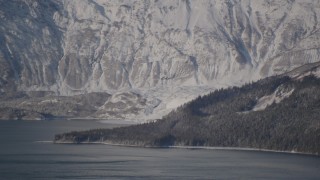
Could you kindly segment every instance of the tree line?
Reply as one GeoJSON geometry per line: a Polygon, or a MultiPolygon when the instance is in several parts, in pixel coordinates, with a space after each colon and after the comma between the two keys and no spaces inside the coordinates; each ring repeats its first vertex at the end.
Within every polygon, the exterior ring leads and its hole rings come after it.
{"type": "Polygon", "coordinates": [[[254,83],[250,83],[240,87],[232,87],[225,89],[221,89],[204,96],[200,96],[194,100],[179,107],[160,120],[153,122],[125,127],[110,129],[97,129],[79,132],[72,132],[54,136],[56,142],[67,141],[76,143],[91,142],[106,142],[118,144],[143,146],[150,147],[181,145],[184,146],[207,146],[240,147],[258,148],[275,150],[304,152],[316,154],[320,154],[320,79],[313,76],[308,76],[301,80],[295,80],[288,77],[283,77],[278,76],[264,79],[254,83]],[[294,89],[293,93],[279,103],[273,103],[265,109],[260,111],[251,111],[260,98],[271,94],[281,87],[285,90],[294,89]]]}

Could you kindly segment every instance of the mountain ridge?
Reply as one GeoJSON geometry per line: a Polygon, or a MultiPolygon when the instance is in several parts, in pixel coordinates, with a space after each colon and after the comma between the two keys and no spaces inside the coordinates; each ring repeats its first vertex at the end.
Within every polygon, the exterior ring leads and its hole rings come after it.
{"type": "Polygon", "coordinates": [[[218,88],[237,85],[289,71],[304,64],[319,61],[320,49],[320,24],[318,23],[320,4],[319,0],[303,1],[254,1],[250,0],[188,1],[184,0],[162,1],[144,1],[126,0],[122,1],[88,0],[79,1],[73,0],[50,0],[46,1],[36,0],[13,0],[9,2],[1,0],[0,18],[0,90],[2,96],[14,96],[14,93],[40,91],[52,92],[58,96],[70,96],[101,92],[110,94],[114,100],[121,96],[134,107],[124,106],[116,110],[117,114],[113,113],[114,103],[120,104],[126,101],[111,102],[107,99],[103,106],[97,107],[96,113],[88,114],[84,117],[132,119],[150,119],[159,118],[189,100],[218,88]]]}

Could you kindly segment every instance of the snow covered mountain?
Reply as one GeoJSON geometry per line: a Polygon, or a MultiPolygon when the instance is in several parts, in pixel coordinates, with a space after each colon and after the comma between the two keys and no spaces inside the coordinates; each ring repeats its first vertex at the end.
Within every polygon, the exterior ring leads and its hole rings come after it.
{"type": "MultiPolygon", "coordinates": [[[[181,104],[217,88],[242,84],[265,77],[286,72],[305,64],[319,61],[320,51],[320,0],[266,0],[262,1],[248,0],[147,0],[143,1],[135,0],[0,0],[0,89],[3,96],[17,92],[49,91],[58,96],[73,96],[83,94],[101,92],[110,94],[103,104],[94,106],[96,112],[85,116],[104,118],[152,119],[160,117],[181,104]]],[[[20,102],[32,103],[32,98],[20,102]]],[[[54,105],[55,101],[45,101],[54,105]]],[[[27,108],[18,105],[21,109],[27,108]]]]}

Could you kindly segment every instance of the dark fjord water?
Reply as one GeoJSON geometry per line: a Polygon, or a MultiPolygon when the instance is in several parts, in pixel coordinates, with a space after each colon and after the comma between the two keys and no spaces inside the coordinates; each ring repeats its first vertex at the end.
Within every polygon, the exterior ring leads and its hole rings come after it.
{"type": "Polygon", "coordinates": [[[49,142],[39,142],[53,139],[54,134],[74,130],[82,130],[92,128],[113,127],[116,125],[97,123],[99,122],[73,121],[39,121],[35,122],[15,121],[2,121],[0,124],[0,179],[115,179],[320,179],[320,158],[315,156],[265,152],[221,150],[162,149],[144,148],[124,147],[104,145],[69,145],[53,144],[49,142]]]}

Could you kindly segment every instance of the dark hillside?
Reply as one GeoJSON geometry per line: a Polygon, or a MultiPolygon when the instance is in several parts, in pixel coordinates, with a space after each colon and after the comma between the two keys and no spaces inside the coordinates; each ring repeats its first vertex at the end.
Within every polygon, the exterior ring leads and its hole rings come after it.
{"type": "Polygon", "coordinates": [[[150,146],[170,146],[174,145],[189,146],[212,146],[235,147],[245,147],[275,150],[304,152],[316,154],[320,154],[320,80],[314,76],[308,76],[298,80],[280,76],[265,79],[244,86],[218,90],[207,95],[196,99],[180,107],[162,119],[154,122],[126,127],[117,128],[110,130],[99,129],[82,132],[75,132],[67,133],[55,136],[55,143],[66,142],[78,143],[93,142],[103,142],[127,145],[150,146]],[[271,97],[276,97],[267,107],[258,109],[259,103],[271,97]]]}

